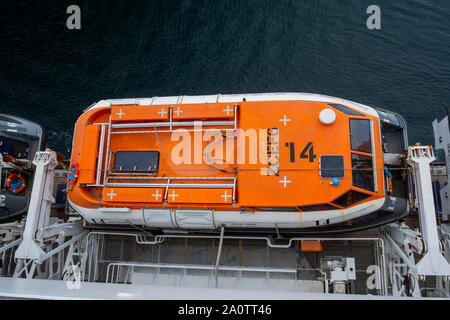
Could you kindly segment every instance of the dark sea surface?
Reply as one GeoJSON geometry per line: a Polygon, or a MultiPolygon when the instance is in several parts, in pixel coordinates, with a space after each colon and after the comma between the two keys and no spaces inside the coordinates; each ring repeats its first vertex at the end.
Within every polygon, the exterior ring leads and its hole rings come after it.
{"type": "Polygon", "coordinates": [[[450,1],[410,0],[369,1],[361,0],[199,0],[61,1],[2,1],[0,8],[0,112],[18,115],[43,124],[49,132],[48,146],[69,155],[74,123],[86,107],[101,99],[181,95],[271,92],[306,92],[326,94],[402,113],[408,122],[410,144],[418,141],[433,145],[432,121],[450,106],[450,1]],[[66,27],[67,7],[76,3],[81,9],[81,30],[70,30],[66,27]],[[381,30],[368,30],[366,8],[373,3],[381,7],[381,30]]]}

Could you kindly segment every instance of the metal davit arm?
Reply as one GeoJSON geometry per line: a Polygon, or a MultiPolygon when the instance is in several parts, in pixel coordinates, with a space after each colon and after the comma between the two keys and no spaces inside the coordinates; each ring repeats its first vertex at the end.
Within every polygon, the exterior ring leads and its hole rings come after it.
{"type": "Polygon", "coordinates": [[[419,216],[421,233],[426,246],[426,253],[416,265],[418,275],[446,276],[450,276],[450,266],[448,262],[441,253],[439,236],[437,227],[435,210],[430,169],[430,163],[436,159],[431,146],[415,146],[408,149],[408,163],[414,168],[414,177],[417,190],[416,194],[419,207],[419,216]]]}
{"type": "Polygon", "coordinates": [[[22,236],[23,240],[21,244],[18,248],[15,254],[16,259],[29,259],[41,261],[45,253],[35,240],[35,235],[37,231],[45,226],[49,219],[51,204],[53,200],[52,192],[54,171],[56,164],[56,154],[53,152],[37,152],[33,161],[36,168],[33,187],[24,231],[22,236]]]}
{"type": "MultiPolygon", "coordinates": [[[[63,223],[59,223],[49,224],[50,220],[51,205],[54,201],[52,193],[54,181],[54,170],[57,164],[56,153],[52,151],[36,152],[33,163],[36,167],[35,174],[29,207],[24,230],[21,239],[16,241],[22,241],[15,253],[16,267],[14,274],[16,278],[23,276],[29,278],[33,278],[36,272],[40,273],[37,266],[69,246],[73,247],[75,243],[83,238],[88,232],[83,229],[81,221],[74,221],[63,223]],[[52,239],[59,245],[54,248],[45,242],[52,239]],[[66,237],[72,237],[68,241],[65,240],[66,237]]],[[[51,267],[50,278],[56,275],[61,276],[63,271],[60,267],[55,273],[51,267]]]]}

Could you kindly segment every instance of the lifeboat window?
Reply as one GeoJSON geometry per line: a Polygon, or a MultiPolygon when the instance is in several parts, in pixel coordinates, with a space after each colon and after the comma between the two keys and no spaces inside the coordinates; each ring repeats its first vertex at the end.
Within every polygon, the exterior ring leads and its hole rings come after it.
{"type": "MultiPolygon", "coordinates": [[[[0,121],[4,121],[6,122],[20,124],[20,122],[12,118],[7,117],[0,115],[0,121]]],[[[447,115],[447,113],[444,114],[447,115]]]]}
{"type": "Polygon", "coordinates": [[[346,114],[351,115],[360,116],[364,116],[364,114],[358,112],[348,108],[342,105],[338,104],[329,104],[329,105],[338,110],[346,114]]]}
{"type": "Polygon", "coordinates": [[[354,204],[364,200],[370,197],[370,195],[360,192],[353,190],[350,191],[344,194],[332,202],[334,204],[338,205],[342,207],[347,207],[354,204]]]}
{"type": "Polygon", "coordinates": [[[365,155],[352,153],[351,157],[352,159],[352,174],[353,186],[370,191],[374,192],[374,176],[373,167],[372,156],[365,155]]]}
{"type": "Polygon", "coordinates": [[[301,209],[303,211],[317,211],[330,210],[334,210],[339,209],[329,204],[325,203],[324,204],[320,204],[307,206],[300,206],[299,209],[301,209]]]}
{"type": "Polygon", "coordinates": [[[144,172],[157,173],[159,166],[159,151],[115,151],[114,166],[114,171],[119,172],[144,172]]]}
{"type": "Polygon", "coordinates": [[[370,127],[370,121],[365,119],[350,119],[350,135],[351,149],[355,151],[370,153],[372,152],[371,140],[370,127]]]}
{"type": "Polygon", "coordinates": [[[325,156],[321,156],[319,161],[320,163],[320,174],[322,178],[343,178],[345,174],[344,167],[344,157],[341,155],[323,155],[325,156]]]}
{"type": "Polygon", "coordinates": [[[15,158],[19,159],[23,159],[27,158],[28,154],[28,143],[9,138],[1,136],[0,137],[0,153],[8,154],[9,155],[15,158]]]}

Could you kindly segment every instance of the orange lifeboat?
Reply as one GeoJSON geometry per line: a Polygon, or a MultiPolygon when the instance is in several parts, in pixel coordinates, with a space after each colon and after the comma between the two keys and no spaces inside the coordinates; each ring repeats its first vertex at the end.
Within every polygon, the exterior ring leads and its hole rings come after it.
{"type": "Polygon", "coordinates": [[[221,96],[173,97],[145,99],[103,100],[89,108],[78,120],[75,127],[71,164],[77,164],[77,184],[72,183],[68,196],[71,205],[90,223],[143,225],[152,228],[215,229],[219,227],[261,229],[273,228],[288,229],[313,228],[341,223],[371,214],[386,207],[387,191],[383,158],[382,121],[387,115],[372,108],[342,99],[308,94],[258,94],[221,96]]]}

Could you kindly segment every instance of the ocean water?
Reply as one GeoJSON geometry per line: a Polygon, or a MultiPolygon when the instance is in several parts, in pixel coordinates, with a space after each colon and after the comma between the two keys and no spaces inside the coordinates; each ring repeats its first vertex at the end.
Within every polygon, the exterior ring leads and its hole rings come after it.
{"type": "Polygon", "coordinates": [[[155,0],[112,1],[47,0],[43,1],[3,1],[0,6],[0,112],[14,114],[42,123],[48,129],[48,146],[69,155],[74,123],[85,108],[100,99],[178,95],[272,92],[306,92],[326,94],[398,112],[408,121],[410,143],[421,142],[433,145],[432,121],[450,106],[450,1],[412,0],[381,1],[347,0],[155,0]],[[77,4],[81,10],[81,30],[69,30],[66,26],[67,6],[77,4]],[[366,26],[367,6],[377,4],[381,10],[381,30],[369,30],[366,26]]]}

